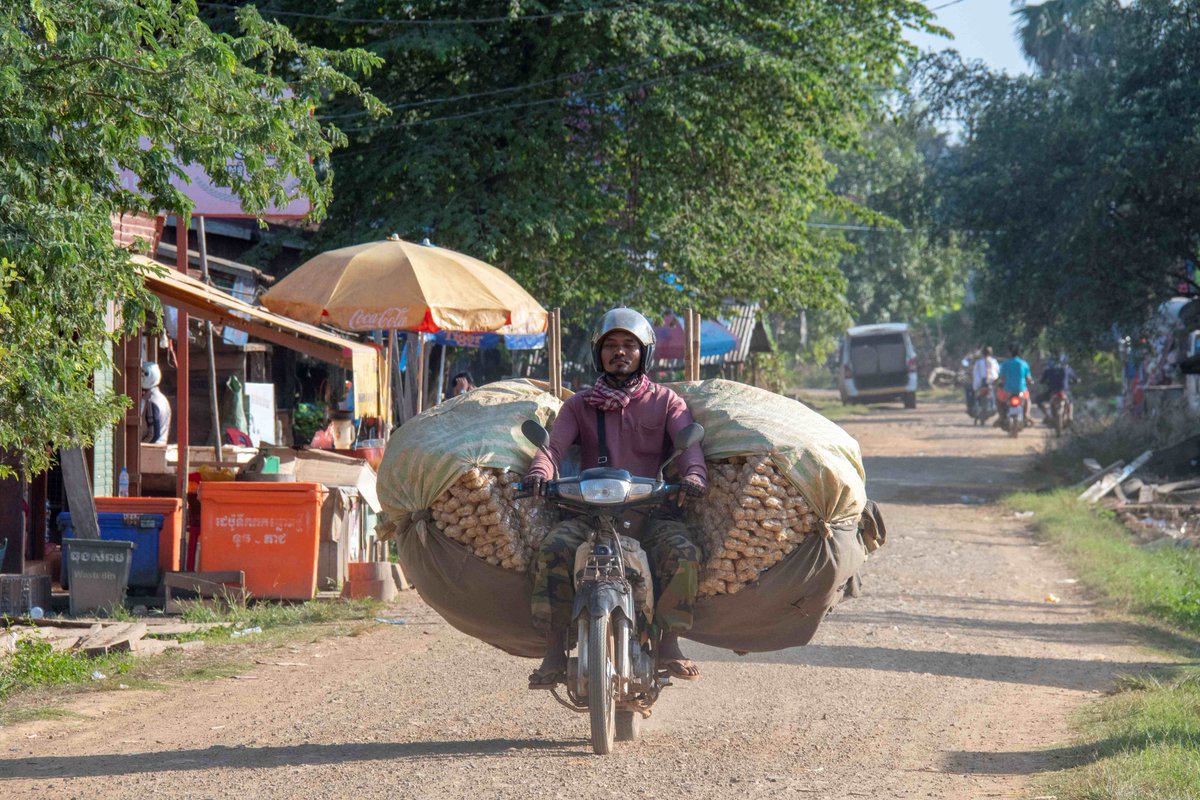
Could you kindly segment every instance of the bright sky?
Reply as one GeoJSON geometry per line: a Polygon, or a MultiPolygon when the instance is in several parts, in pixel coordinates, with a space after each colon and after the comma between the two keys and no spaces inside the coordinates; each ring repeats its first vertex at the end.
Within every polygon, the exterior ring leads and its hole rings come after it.
{"type": "Polygon", "coordinates": [[[923,51],[952,48],[958,50],[965,59],[980,59],[994,69],[1004,70],[1012,74],[1030,72],[1029,68],[1023,57],[1013,32],[1015,21],[1011,15],[1012,7],[1010,0],[924,0],[927,6],[936,11],[936,23],[949,30],[954,36],[953,41],[923,33],[909,32],[908,39],[923,51]]]}

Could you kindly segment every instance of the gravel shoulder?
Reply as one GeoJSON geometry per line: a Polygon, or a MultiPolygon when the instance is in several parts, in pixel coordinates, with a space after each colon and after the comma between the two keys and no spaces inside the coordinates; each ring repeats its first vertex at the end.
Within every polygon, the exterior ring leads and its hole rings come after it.
{"type": "Polygon", "coordinates": [[[1134,629],[1101,616],[1050,551],[1033,540],[1024,522],[990,502],[1017,486],[1040,431],[1012,440],[993,429],[975,429],[955,405],[930,403],[910,412],[890,405],[841,423],[860,441],[866,460],[869,493],[882,504],[889,530],[889,543],[868,561],[863,596],[836,609],[808,647],[746,657],[694,644],[687,649],[705,670],[701,682],[669,688],[643,729],[643,739],[603,758],[590,755],[584,718],[523,687],[534,662],[513,658],[454,631],[409,592],[387,613],[408,623],[368,627],[362,635],[295,642],[236,678],[80,696],[66,704],[73,716],[0,728],[0,793],[7,798],[385,797],[594,798],[624,797],[1023,798],[1033,774],[1058,768],[1069,756],[1067,719],[1122,673],[1137,671],[1158,659],[1140,646],[1134,629]]]}

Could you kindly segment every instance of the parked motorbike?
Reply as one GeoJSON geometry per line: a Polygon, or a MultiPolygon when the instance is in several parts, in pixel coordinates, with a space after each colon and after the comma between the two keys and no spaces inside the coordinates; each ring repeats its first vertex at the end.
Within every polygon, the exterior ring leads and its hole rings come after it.
{"type": "MultiPolygon", "coordinates": [[[[577,655],[569,657],[564,699],[555,687],[552,692],[556,700],[568,708],[589,715],[592,750],[599,755],[611,753],[614,741],[630,741],[638,738],[641,719],[650,715],[650,710],[662,689],[671,684],[668,672],[657,667],[658,636],[638,609],[618,528],[620,515],[628,509],[655,507],[680,490],[680,485],[663,482],[663,469],[689,447],[702,441],[705,428],[694,422],[678,432],[675,451],[660,468],[657,478],[637,477],[625,470],[600,467],[584,470],[576,477],[546,481],[546,498],[553,503],[588,516],[591,531],[576,556],[576,595],[571,616],[577,655]]],[[[539,423],[529,420],[522,424],[522,433],[541,450],[547,451],[549,434],[539,423]]]]}
{"type": "Polygon", "coordinates": [[[1071,426],[1073,419],[1073,403],[1066,391],[1058,391],[1053,394],[1050,400],[1050,423],[1054,429],[1055,435],[1060,437],[1066,428],[1071,426]]]}

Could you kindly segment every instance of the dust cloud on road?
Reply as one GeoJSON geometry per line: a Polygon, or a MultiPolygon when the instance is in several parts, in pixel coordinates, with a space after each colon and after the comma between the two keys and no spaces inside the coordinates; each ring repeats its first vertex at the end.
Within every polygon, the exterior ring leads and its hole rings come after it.
{"type": "Polygon", "coordinates": [[[870,495],[883,504],[890,540],[866,565],[862,597],[839,606],[808,647],[744,657],[691,643],[688,651],[704,670],[700,682],[667,689],[637,743],[621,743],[610,757],[591,756],[585,718],[524,687],[534,662],[511,657],[454,631],[408,592],[394,611],[407,625],[380,625],[364,635],[298,643],[236,678],[85,696],[67,704],[72,716],[0,728],[0,794],[7,798],[83,797],[92,798],[565,798],[1022,798],[1033,774],[1056,768],[1071,756],[1066,717],[1111,684],[1115,674],[1139,670],[1150,657],[1136,647],[1133,630],[1099,617],[1050,550],[1037,544],[1023,519],[990,503],[1018,485],[1040,431],[1013,440],[991,428],[975,430],[957,406],[930,403],[910,412],[889,405],[843,423],[863,446],[870,495]]]}

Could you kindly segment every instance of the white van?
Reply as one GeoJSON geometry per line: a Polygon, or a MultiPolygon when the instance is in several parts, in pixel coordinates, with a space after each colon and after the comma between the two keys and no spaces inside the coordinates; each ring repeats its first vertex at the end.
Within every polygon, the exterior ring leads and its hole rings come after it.
{"type": "Polygon", "coordinates": [[[908,325],[903,323],[886,323],[856,326],[847,330],[841,344],[840,365],[837,376],[839,392],[843,403],[877,403],[900,399],[908,409],[916,408],[917,372],[917,360],[908,325]]]}

